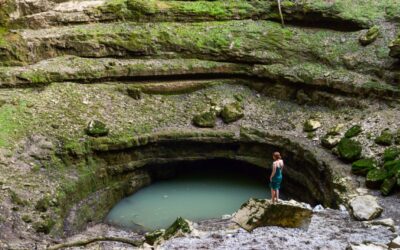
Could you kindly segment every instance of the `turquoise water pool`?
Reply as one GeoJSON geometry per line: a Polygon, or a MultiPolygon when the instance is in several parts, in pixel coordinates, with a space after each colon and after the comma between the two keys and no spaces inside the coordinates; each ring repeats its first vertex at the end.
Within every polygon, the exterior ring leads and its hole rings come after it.
{"type": "Polygon", "coordinates": [[[105,221],[111,224],[136,230],[153,230],[167,227],[179,216],[193,221],[197,221],[214,218],[221,218],[222,215],[231,214],[239,209],[239,207],[251,197],[258,198],[270,198],[270,192],[266,178],[259,178],[241,173],[227,173],[224,171],[212,171],[208,170],[207,172],[201,171],[196,171],[178,174],[175,178],[171,179],[158,181],[121,200],[109,213],[105,221]]]}

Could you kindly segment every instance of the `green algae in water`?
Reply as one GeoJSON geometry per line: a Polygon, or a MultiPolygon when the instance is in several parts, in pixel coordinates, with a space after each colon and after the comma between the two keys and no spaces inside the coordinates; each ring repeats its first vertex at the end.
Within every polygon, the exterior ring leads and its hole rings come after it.
{"type": "Polygon", "coordinates": [[[180,216],[193,221],[197,221],[214,218],[220,218],[225,214],[231,214],[239,209],[241,205],[251,197],[256,198],[270,198],[270,192],[266,178],[264,182],[259,179],[244,175],[240,173],[207,173],[189,173],[181,174],[173,179],[160,181],[153,184],[140,190],[134,194],[122,200],[111,210],[106,219],[108,223],[122,227],[138,230],[153,230],[167,227],[174,222],[176,218],[180,216]]]}

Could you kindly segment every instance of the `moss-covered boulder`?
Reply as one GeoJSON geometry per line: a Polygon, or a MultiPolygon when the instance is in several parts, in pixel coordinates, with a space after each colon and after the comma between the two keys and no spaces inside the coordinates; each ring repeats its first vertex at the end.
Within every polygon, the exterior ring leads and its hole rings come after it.
{"type": "Polygon", "coordinates": [[[326,148],[331,149],[335,147],[340,141],[342,139],[338,136],[326,134],[321,140],[321,144],[326,148]]]}
{"type": "Polygon", "coordinates": [[[155,245],[153,244],[157,241],[164,235],[165,231],[164,229],[159,229],[161,230],[156,230],[152,232],[149,232],[145,234],[145,242],[149,244],[150,245],[155,245]]]}
{"type": "Polygon", "coordinates": [[[304,126],[303,128],[305,132],[312,132],[316,130],[321,127],[321,123],[318,121],[314,119],[310,119],[306,121],[305,120],[304,126]]]}
{"type": "Polygon", "coordinates": [[[383,195],[389,195],[396,185],[397,183],[397,176],[393,176],[393,177],[388,178],[384,180],[383,184],[381,186],[380,190],[383,195]]]}
{"type": "Polygon", "coordinates": [[[108,135],[109,131],[105,124],[97,120],[93,120],[89,122],[85,131],[87,135],[95,137],[99,137],[108,135]]]}
{"type": "Polygon", "coordinates": [[[234,102],[224,106],[221,112],[221,117],[225,123],[231,123],[236,121],[244,117],[244,110],[241,103],[239,102],[234,102]]]}
{"type": "Polygon", "coordinates": [[[352,139],[346,138],[342,138],[339,143],[337,147],[339,156],[342,159],[346,161],[351,162],[355,161],[361,158],[362,148],[361,144],[359,142],[352,139]]]}
{"type": "Polygon", "coordinates": [[[398,147],[392,147],[385,149],[385,150],[383,154],[383,158],[384,162],[392,161],[399,157],[400,155],[400,148],[398,147]]]}
{"type": "Polygon", "coordinates": [[[216,112],[212,110],[208,110],[210,111],[205,111],[201,113],[194,116],[192,120],[193,125],[198,127],[207,128],[205,127],[211,128],[216,126],[217,116],[216,112]]]}
{"type": "Polygon", "coordinates": [[[152,232],[146,233],[145,238],[146,243],[150,244],[151,245],[157,245],[161,243],[166,240],[170,239],[174,237],[178,237],[186,235],[192,232],[193,230],[192,224],[190,221],[186,220],[181,217],[178,217],[171,226],[169,226],[165,231],[164,229],[158,230],[152,232]]]}
{"type": "Polygon", "coordinates": [[[193,229],[191,225],[191,222],[182,218],[183,217],[178,217],[172,225],[166,229],[165,233],[163,237],[166,241],[167,240],[175,236],[184,235],[192,232],[193,229]]]}
{"type": "Polygon", "coordinates": [[[393,134],[391,133],[389,129],[384,129],[378,137],[376,137],[375,142],[380,145],[386,146],[390,146],[392,143],[393,138],[393,134]]]}
{"type": "Polygon", "coordinates": [[[140,100],[142,96],[142,90],[140,88],[134,87],[128,87],[127,90],[127,94],[131,97],[136,100],[140,100]]]}
{"type": "Polygon", "coordinates": [[[374,42],[376,40],[380,33],[379,28],[378,26],[372,26],[368,31],[364,33],[359,37],[359,41],[361,45],[365,46],[370,44],[374,42]]]}
{"type": "Polygon", "coordinates": [[[400,145],[400,129],[398,129],[394,135],[394,140],[396,145],[400,145]]]}
{"type": "Polygon", "coordinates": [[[344,126],[344,124],[338,124],[332,127],[328,130],[327,135],[331,135],[336,136],[340,135],[342,130],[343,130],[344,126]]]}
{"type": "Polygon", "coordinates": [[[358,135],[362,132],[362,127],[359,125],[355,125],[353,126],[349,129],[346,131],[345,136],[346,138],[350,138],[354,137],[358,135]]]}
{"type": "Polygon", "coordinates": [[[365,176],[371,170],[376,168],[376,164],[375,160],[371,159],[361,159],[357,161],[352,163],[352,167],[351,169],[353,174],[365,176]]]}
{"type": "Polygon", "coordinates": [[[388,173],[388,176],[392,176],[398,174],[396,173],[400,172],[400,160],[395,160],[386,162],[385,161],[384,168],[388,173]]]}
{"type": "Polygon", "coordinates": [[[392,41],[389,45],[390,50],[389,54],[391,57],[400,58],[400,35],[398,38],[392,41]]]}
{"type": "Polygon", "coordinates": [[[366,185],[367,187],[372,189],[376,189],[380,188],[380,187],[384,181],[388,176],[388,171],[387,171],[384,169],[373,169],[369,171],[366,177],[366,185]]]}

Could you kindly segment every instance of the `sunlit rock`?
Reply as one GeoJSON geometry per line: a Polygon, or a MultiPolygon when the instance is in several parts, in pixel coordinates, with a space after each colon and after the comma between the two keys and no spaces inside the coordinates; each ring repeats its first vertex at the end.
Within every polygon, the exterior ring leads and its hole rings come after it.
{"type": "Polygon", "coordinates": [[[301,227],[307,227],[311,221],[312,213],[312,209],[304,203],[300,203],[293,200],[287,201],[280,201],[274,204],[269,200],[255,199],[252,198],[241,207],[233,216],[233,221],[246,230],[251,231],[257,227],[272,226],[290,227],[294,228],[301,227]]]}
{"type": "Polygon", "coordinates": [[[353,216],[358,220],[371,220],[376,218],[380,216],[383,210],[383,209],[377,202],[376,197],[369,195],[366,195],[362,196],[358,196],[352,199],[349,203],[353,216]]]}

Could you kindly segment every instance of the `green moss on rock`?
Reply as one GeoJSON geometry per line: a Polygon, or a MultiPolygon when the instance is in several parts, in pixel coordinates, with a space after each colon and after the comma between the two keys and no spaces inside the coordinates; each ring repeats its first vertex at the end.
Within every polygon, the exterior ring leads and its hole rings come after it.
{"type": "Polygon", "coordinates": [[[140,100],[142,96],[142,92],[140,88],[134,87],[129,86],[127,89],[127,94],[131,97],[136,100],[140,100]]]}
{"type": "Polygon", "coordinates": [[[353,174],[365,176],[371,170],[375,168],[376,168],[376,164],[375,160],[371,159],[361,159],[357,161],[352,163],[352,167],[351,169],[353,174]]]}
{"type": "Polygon", "coordinates": [[[389,161],[384,164],[384,169],[387,171],[389,176],[392,176],[397,174],[400,170],[400,160],[392,160],[394,161],[389,161]]]}
{"type": "Polygon", "coordinates": [[[390,146],[392,143],[393,138],[393,134],[391,133],[389,129],[384,129],[378,137],[376,137],[375,142],[380,145],[386,146],[390,146]]]}
{"type": "Polygon", "coordinates": [[[319,121],[312,119],[310,119],[305,121],[304,126],[303,128],[305,132],[312,132],[316,130],[321,127],[321,123],[319,121]]]}
{"type": "Polygon", "coordinates": [[[194,116],[192,120],[193,125],[200,127],[207,128],[205,127],[211,128],[216,126],[216,122],[217,118],[216,112],[212,110],[208,110],[210,111],[205,111],[199,114],[194,116]]]}
{"type": "Polygon", "coordinates": [[[353,126],[349,129],[346,131],[345,136],[346,138],[350,138],[354,137],[358,135],[362,132],[362,127],[359,125],[355,125],[353,126]]]}
{"type": "Polygon", "coordinates": [[[155,245],[153,244],[157,241],[164,235],[165,231],[164,229],[159,229],[161,230],[156,230],[152,232],[149,232],[145,234],[145,242],[149,244],[150,245],[155,245]]]}
{"type": "Polygon", "coordinates": [[[221,112],[221,117],[225,123],[231,123],[236,121],[244,117],[244,111],[241,103],[239,102],[234,102],[224,106],[221,112]]]}
{"type": "Polygon", "coordinates": [[[400,35],[398,38],[394,40],[389,44],[389,48],[390,50],[389,54],[391,57],[400,58],[400,35]]]}
{"type": "Polygon", "coordinates": [[[380,190],[382,194],[386,196],[389,195],[396,185],[397,181],[397,177],[395,176],[393,176],[393,177],[385,179],[382,185],[381,186],[380,190]]]}
{"type": "Polygon", "coordinates": [[[190,222],[186,220],[181,217],[178,217],[172,225],[167,229],[166,229],[165,233],[163,237],[166,241],[167,240],[171,238],[175,235],[179,233],[183,233],[184,234],[189,233],[193,230],[192,229],[190,225],[190,222]]]}
{"type": "Polygon", "coordinates": [[[367,187],[372,189],[376,189],[380,188],[380,187],[384,181],[388,176],[388,172],[384,169],[373,169],[369,171],[366,177],[366,185],[367,187]]]}
{"type": "Polygon", "coordinates": [[[85,131],[87,134],[87,135],[95,137],[99,137],[108,135],[109,131],[105,124],[97,120],[93,120],[89,122],[85,131]]]}
{"type": "Polygon", "coordinates": [[[400,145],[400,129],[398,129],[394,135],[395,144],[398,145],[400,145]]]}
{"type": "Polygon", "coordinates": [[[357,141],[347,138],[342,138],[339,143],[337,148],[340,158],[346,161],[352,162],[357,160],[360,159],[362,151],[362,147],[360,143],[357,141]]]}
{"type": "Polygon", "coordinates": [[[385,150],[383,154],[383,161],[385,162],[392,161],[399,157],[400,155],[400,148],[398,147],[392,147],[385,149],[385,150]]]}
{"type": "Polygon", "coordinates": [[[340,137],[338,136],[331,135],[327,134],[321,140],[321,144],[326,148],[331,149],[335,147],[340,141],[340,137]]]}
{"type": "Polygon", "coordinates": [[[367,32],[363,34],[359,37],[359,42],[364,46],[368,45],[372,43],[376,40],[380,33],[379,28],[378,26],[372,26],[367,32]]]}

